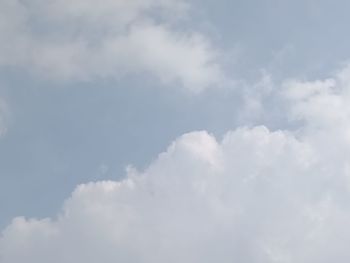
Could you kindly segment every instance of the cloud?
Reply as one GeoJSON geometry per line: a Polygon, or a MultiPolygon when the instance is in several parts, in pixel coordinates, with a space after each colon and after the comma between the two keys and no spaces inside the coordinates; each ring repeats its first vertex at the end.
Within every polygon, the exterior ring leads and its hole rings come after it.
{"type": "Polygon", "coordinates": [[[8,128],[9,122],[9,108],[5,100],[1,98],[0,99],[0,139],[6,133],[8,128]]]}
{"type": "Polygon", "coordinates": [[[348,202],[350,195],[350,140],[350,122],[348,114],[350,83],[345,69],[331,79],[308,82],[289,81],[284,84],[283,95],[289,109],[287,117],[303,122],[298,130],[283,130],[271,131],[263,126],[251,128],[243,127],[230,131],[219,142],[214,136],[203,131],[186,134],[177,139],[143,172],[129,166],[125,179],[121,181],[103,181],[79,185],[65,202],[62,210],[56,218],[36,219],[17,218],[3,231],[0,243],[0,257],[2,263],[33,262],[135,262],[329,262],[347,262],[350,256],[347,246],[350,240],[348,224],[350,217],[348,202]]]}
{"type": "Polygon", "coordinates": [[[189,5],[184,1],[162,0],[123,0],[86,1],[79,0],[74,2],[63,0],[45,1],[39,0],[31,1],[5,0],[0,2],[0,66],[5,67],[12,67],[24,69],[36,74],[42,78],[50,78],[61,80],[89,80],[99,78],[107,78],[120,77],[130,74],[137,74],[148,73],[156,77],[164,84],[180,84],[191,91],[197,92],[216,84],[222,79],[222,73],[217,61],[217,52],[208,39],[196,32],[176,29],[176,24],[187,12],[189,5]]]}

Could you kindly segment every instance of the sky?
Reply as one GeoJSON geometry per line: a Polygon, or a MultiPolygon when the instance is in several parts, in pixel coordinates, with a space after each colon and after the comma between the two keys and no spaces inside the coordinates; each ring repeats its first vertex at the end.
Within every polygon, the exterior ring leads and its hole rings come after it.
{"type": "Polygon", "coordinates": [[[135,263],[224,262],[260,263],[318,262],[349,262],[350,220],[350,86],[350,39],[347,35],[350,3],[344,0],[216,0],[74,0],[0,0],[0,263],[125,262],[135,263]]]}

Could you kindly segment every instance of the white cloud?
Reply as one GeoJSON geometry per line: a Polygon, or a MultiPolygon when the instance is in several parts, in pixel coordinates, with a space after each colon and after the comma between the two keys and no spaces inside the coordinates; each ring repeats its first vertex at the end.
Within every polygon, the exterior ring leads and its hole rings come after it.
{"type": "Polygon", "coordinates": [[[4,230],[0,243],[1,263],[34,262],[139,262],[274,262],[348,262],[350,255],[347,245],[350,240],[348,224],[350,217],[348,202],[350,195],[350,122],[348,115],[350,84],[343,71],[330,80],[307,82],[286,82],[284,95],[289,104],[290,116],[304,122],[303,126],[297,131],[270,131],[262,126],[251,128],[240,128],[227,133],[220,142],[206,132],[193,132],[180,137],[142,173],[130,167],[123,181],[105,181],[80,185],[66,201],[61,212],[56,218],[38,219],[17,218],[4,230]]]}
{"type": "Polygon", "coordinates": [[[175,84],[180,83],[191,91],[197,92],[219,82],[222,76],[216,60],[216,52],[208,39],[195,32],[174,30],[173,22],[186,13],[188,5],[185,1],[161,0],[117,0],[91,1],[68,1],[64,0],[44,1],[40,0],[30,1],[22,1],[2,0],[0,4],[0,65],[20,67],[45,77],[61,79],[89,79],[93,78],[122,76],[128,73],[150,73],[158,78],[165,84],[171,83],[175,84]],[[157,22],[153,18],[152,12],[157,14],[157,22]]]}

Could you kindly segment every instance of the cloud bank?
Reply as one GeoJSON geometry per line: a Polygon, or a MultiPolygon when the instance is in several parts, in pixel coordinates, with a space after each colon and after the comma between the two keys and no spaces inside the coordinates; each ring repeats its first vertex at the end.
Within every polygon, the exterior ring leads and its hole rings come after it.
{"type": "Polygon", "coordinates": [[[191,91],[198,92],[220,82],[222,73],[216,57],[218,53],[206,37],[197,32],[179,29],[176,25],[183,17],[187,17],[188,3],[184,1],[164,0],[104,0],[99,2],[79,0],[75,1],[59,0],[48,1],[38,0],[31,1],[3,0],[0,4],[0,66],[28,70],[41,78],[48,78],[58,80],[91,80],[101,78],[118,78],[130,74],[140,74],[147,73],[159,79],[161,83],[182,86],[191,91]]]}
{"type": "Polygon", "coordinates": [[[1,263],[90,262],[238,262],[347,262],[350,257],[348,246],[350,239],[350,211],[348,203],[350,196],[350,120],[349,112],[350,88],[348,68],[330,79],[308,82],[289,81],[284,84],[282,95],[288,109],[286,117],[301,123],[299,129],[271,131],[263,126],[251,128],[243,127],[229,132],[219,141],[213,136],[204,131],[186,134],[177,139],[143,172],[130,167],[123,181],[104,181],[80,185],[65,202],[62,210],[56,218],[36,219],[15,218],[3,232],[0,241],[0,259],[1,263]]]}

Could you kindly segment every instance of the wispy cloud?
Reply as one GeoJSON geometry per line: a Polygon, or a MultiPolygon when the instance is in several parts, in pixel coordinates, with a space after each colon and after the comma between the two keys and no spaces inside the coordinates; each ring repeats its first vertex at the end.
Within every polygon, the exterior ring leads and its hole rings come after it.
{"type": "Polygon", "coordinates": [[[4,135],[7,131],[9,125],[9,121],[10,117],[9,107],[5,100],[1,98],[0,99],[0,137],[4,135]]]}
{"type": "Polygon", "coordinates": [[[52,78],[56,80],[89,80],[99,78],[109,78],[120,77],[129,73],[135,74],[147,72],[156,77],[164,84],[173,84],[184,87],[191,91],[198,92],[215,84],[221,80],[222,74],[217,61],[217,51],[211,44],[209,39],[197,32],[177,29],[176,22],[186,15],[189,5],[186,1],[160,0],[133,1],[119,0],[115,1],[105,0],[99,2],[93,1],[68,1],[64,0],[46,1],[12,1],[6,0],[0,2],[0,66],[5,67],[15,67],[28,70],[41,78],[52,78]]]}

